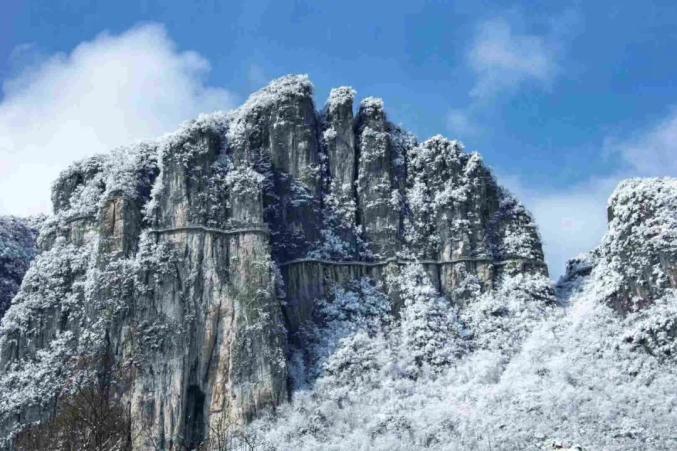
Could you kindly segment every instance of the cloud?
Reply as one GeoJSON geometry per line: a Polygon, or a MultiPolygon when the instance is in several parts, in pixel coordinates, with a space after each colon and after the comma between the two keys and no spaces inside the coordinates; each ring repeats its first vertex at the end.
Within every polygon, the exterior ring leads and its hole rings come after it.
{"type": "Polygon", "coordinates": [[[545,253],[552,277],[557,277],[563,273],[567,260],[579,254],[593,249],[598,246],[607,228],[607,220],[606,215],[608,198],[621,180],[632,177],[661,176],[677,176],[677,109],[673,109],[667,117],[642,131],[636,132],[632,138],[607,138],[605,147],[609,154],[621,168],[608,175],[593,178],[560,191],[545,191],[540,187],[525,186],[517,176],[498,177],[533,213],[543,239],[545,253]]]}
{"type": "Polygon", "coordinates": [[[526,205],[533,215],[542,238],[545,256],[552,277],[556,279],[564,272],[566,262],[577,255],[591,250],[598,245],[607,228],[606,207],[607,200],[615,187],[623,177],[619,175],[608,177],[592,179],[559,191],[555,190],[545,191],[540,187],[525,186],[518,177],[499,177],[500,181],[514,193],[518,199],[526,205]]]}
{"type": "Polygon", "coordinates": [[[471,113],[460,109],[451,109],[447,115],[447,129],[452,133],[458,136],[469,136],[474,135],[478,132],[478,128],[471,117],[471,113]]]}
{"type": "Polygon", "coordinates": [[[128,143],[151,138],[172,130],[183,121],[205,112],[233,107],[234,97],[228,91],[208,86],[205,79],[210,69],[208,61],[195,52],[178,50],[161,25],[149,24],[133,28],[119,35],[103,33],[92,40],[80,44],[69,53],[56,54],[25,70],[13,79],[4,81],[0,114],[0,213],[29,214],[49,211],[50,184],[65,166],[72,161],[128,143]]]}
{"type": "Polygon", "coordinates": [[[468,53],[468,64],[475,73],[477,80],[470,93],[471,97],[480,98],[490,97],[502,91],[512,89],[527,81],[532,81],[547,85],[553,79],[557,70],[555,50],[549,43],[547,36],[532,34],[516,34],[508,21],[499,17],[481,23],[476,34],[475,39],[468,53]]]}
{"type": "MultiPolygon", "coordinates": [[[[573,11],[564,11],[557,19],[545,24],[543,34],[518,33],[507,17],[499,16],[480,22],[476,27],[476,31],[466,53],[466,63],[473,75],[473,85],[469,92],[470,101],[464,110],[458,108],[450,109],[447,118],[447,128],[451,133],[469,136],[478,134],[482,130],[481,121],[477,119],[491,107],[499,94],[511,94],[529,83],[548,88],[558,74],[558,59],[561,55],[561,48],[578,21],[577,16],[573,11]],[[566,30],[562,30],[562,24],[569,25],[566,30]]],[[[515,14],[509,15],[515,20],[515,14]]],[[[518,16],[516,22],[522,22],[518,16]]]]}
{"type": "Polygon", "coordinates": [[[617,138],[609,139],[606,146],[611,153],[620,154],[624,161],[629,164],[634,173],[644,176],[677,175],[677,108],[673,108],[666,118],[642,133],[637,137],[623,141],[617,138]]]}

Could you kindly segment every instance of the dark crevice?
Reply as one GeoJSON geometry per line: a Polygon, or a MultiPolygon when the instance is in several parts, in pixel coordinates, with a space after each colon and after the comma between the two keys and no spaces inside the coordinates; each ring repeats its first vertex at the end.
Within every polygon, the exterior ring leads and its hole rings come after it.
{"type": "Polygon", "coordinates": [[[197,385],[190,385],[187,390],[185,406],[184,437],[184,447],[189,450],[197,449],[204,439],[205,421],[204,415],[205,399],[205,395],[197,385]]]}
{"type": "MultiPolygon", "coordinates": [[[[361,116],[358,111],[358,115],[353,120],[354,146],[353,178],[352,185],[352,193],[355,204],[355,216],[356,228],[359,229],[362,224],[361,206],[359,201],[358,188],[359,169],[361,153],[360,128],[361,124],[360,123],[361,116]]],[[[357,252],[360,254],[362,250],[361,249],[357,252]]]]}

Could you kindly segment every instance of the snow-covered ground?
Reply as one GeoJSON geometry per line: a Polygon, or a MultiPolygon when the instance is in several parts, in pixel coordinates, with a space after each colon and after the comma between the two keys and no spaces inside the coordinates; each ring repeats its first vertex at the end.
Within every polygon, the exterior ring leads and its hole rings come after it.
{"type": "Polygon", "coordinates": [[[459,310],[435,293],[421,268],[411,264],[395,283],[403,294],[403,302],[395,315],[393,301],[371,281],[364,280],[347,290],[339,290],[319,304],[315,324],[307,329],[307,352],[296,357],[296,388],[292,402],[250,428],[266,446],[277,449],[552,449],[577,446],[587,449],[677,449],[677,375],[675,335],[677,324],[677,296],[654,254],[674,255],[677,212],[677,182],[673,178],[623,183],[612,197],[612,215],[609,232],[598,250],[571,263],[569,275],[558,286],[556,302],[548,302],[549,284],[542,276],[519,276],[506,279],[498,291],[481,295],[459,310]],[[647,269],[653,278],[654,302],[620,313],[608,300],[647,269]]]}

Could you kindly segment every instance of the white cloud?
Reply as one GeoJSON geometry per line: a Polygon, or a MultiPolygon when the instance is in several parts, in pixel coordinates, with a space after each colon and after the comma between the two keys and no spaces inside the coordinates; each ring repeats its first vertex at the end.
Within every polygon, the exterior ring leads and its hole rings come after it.
{"type": "Polygon", "coordinates": [[[593,179],[559,191],[526,186],[516,177],[499,177],[500,181],[512,191],[522,203],[526,205],[533,215],[542,238],[546,260],[552,277],[556,279],[564,272],[566,262],[577,255],[591,250],[598,245],[607,228],[606,209],[607,199],[623,176],[613,176],[606,178],[593,179]]]}
{"type": "Polygon", "coordinates": [[[476,84],[470,92],[471,96],[478,98],[484,98],[492,96],[504,90],[511,89],[526,81],[534,81],[547,85],[552,79],[556,73],[555,52],[553,47],[549,45],[547,37],[533,34],[519,34],[514,32],[508,21],[503,18],[495,18],[479,25],[476,36],[468,54],[468,63],[475,73],[477,78],[476,84]]]}
{"type": "Polygon", "coordinates": [[[677,176],[677,109],[673,109],[668,117],[634,139],[623,141],[616,139],[611,140],[607,146],[614,153],[620,154],[625,161],[629,164],[637,175],[651,176],[672,175],[677,176]]]}
{"type": "Polygon", "coordinates": [[[56,54],[3,84],[3,95],[0,105],[0,213],[27,214],[49,211],[50,185],[61,170],[72,161],[134,141],[152,138],[171,130],[183,121],[203,112],[233,107],[233,96],[225,90],[206,85],[205,78],[210,69],[209,62],[195,52],[178,50],[161,25],[149,24],[131,29],[119,35],[102,34],[90,41],[81,43],[68,54],[56,54]]]}
{"type": "Polygon", "coordinates": [[[447,129],[456,136],[468,136],[475,135],[479,129],[471,117],[471,113],[460,109],[451,109],[447,115],[447,129]]]}
{"type": "Polygon", "coordinates": [[[607,226],[606,222],[607,200],[619,182],[630,177],[659,176],[677,176],[677,110],[673,110],[665,119],[630,139],[608,138],[606,147],[612,157],[616,157],[623,168],[607,176],[595,177],[560,191],[545,191],[540,187],[529,187],[524,185],[518,177],[498,177],[532,212],[538,225],[543,239],[546,256],[552,277],[557,277],[563,273],[566,261],[580,253],[594,249],[600,242],[607,226]]]}
{"type": "Polygon", "coordinates": [[[576,22],[575,15],[566,10],[561,16],[559,21],[551,21],[544,34],[526,34],[515,32],[514,27],[505,17],[498,16],[478,24],[473,39],[468,48],[466,62],[474,76],[474,83],[469,93],[470,101],[466,109],[450,109],[447,118],[447,129],[453,134],[469,136],[478,134],[482,128],[478,116],[491,107],[498,94],[512,93],[529,82],[538,84],[542,87],[549,87],[557,74],[558,68],[559,46],[555,42],[567,40],[560,29],[560,23],[572,24],[576,22]]]}

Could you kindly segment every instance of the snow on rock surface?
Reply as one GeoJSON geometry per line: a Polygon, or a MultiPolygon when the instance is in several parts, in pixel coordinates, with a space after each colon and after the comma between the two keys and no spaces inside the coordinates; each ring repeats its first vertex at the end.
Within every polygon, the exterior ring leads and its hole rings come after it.
{"type": "Polygon", "coordinates": [[[392,297],[384,298],[383,287],[367,290],[356,285],[351,292],[337,292],[318,305],[319,318],[309,328],[310,342],[320,346],[305,348],[305,374],[313,374],[313,380],[299,382],[291,402],[274,415],[258,419],[251,427],[263,442],[275,449],[429,449],[450,450],[481,449],[674,449],[677,445],[677,369],[675,339],[677,335],[677,300],[674,279],[677,214],[677,179],[644,179],[622,182],[610,199],[610,227],[599,248],[569,263],[568,274],[559,281],[557,303],[547,302],[550,286],[534,274],[519,274],[506,279],[499,289],[473,295],[472,301],[460,308],[450,305],[440,311],[435,289],[411,267],[401,273],[399,282],[404,302],[397,316],[391,312],[392,297]],[[375,317],[373,312],[385,301],[387,312],[375,317]],[[338,319],[323,312],[351,311],[338,319]]]}
{"type": "Polygon", "coordinates": [[[238,425],[263,449],[529,449],[537,447],[632,448],[674,448],[674,361],[675,180],[628,181],[611,199],[609,233],[599,249],[570,264],[570,272],[555,289],[547,276],[540,240],[531,215],[497,182],[478,154],[465,152],[460,143],[438,136],[422,142],[388,121],[382,99],[365,98],[354,115],[354,89],[335,88],[321,112],[313,103],[313,88],[307,76],[286,76],[272,82],[233,112],[204,115],[156,141],[123,148],[73,164],[53,185],[54,214],[40,226],[39,251],[0,326],[0,440],[8,447],[18,430],[47,418],[60,400],[98,380],[104,360],[129,377],[112,392],[129,414],[133,449],[191,449],[224,421],[238,425]]]}
{"type": "Polygon", "coordinates": [[[600,258],[608,265],[608,269],[619,275],[619,283],[609,301],[615,308],[623,311],[639,309],[650,304],[657,298],[661,297],[667,289],[677,288],[677,195],[677,180],[668,178],[657,179],[630,179],[622,182],[610,198],[608,210],[609,222],[609,231],[599,250],[600,258]]]}
{"type": "Polygon", "coordinates": [[[30,263],[37,253],[36,245],[37,229],[42,218],[31,218],[25,219],[13,217],[0,217],[0,320],[9,307],[12,299],[18,290],[24,275],[30,263]]]}

